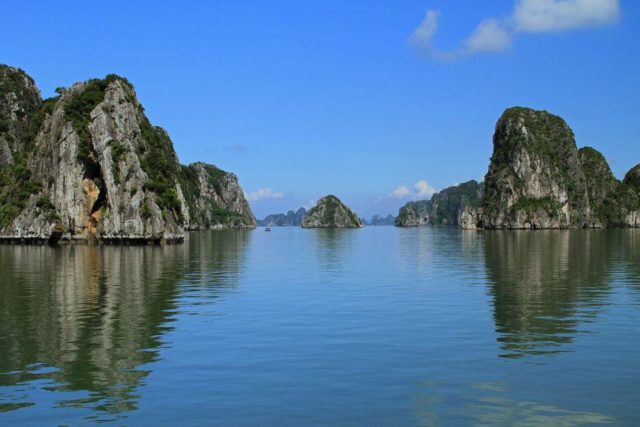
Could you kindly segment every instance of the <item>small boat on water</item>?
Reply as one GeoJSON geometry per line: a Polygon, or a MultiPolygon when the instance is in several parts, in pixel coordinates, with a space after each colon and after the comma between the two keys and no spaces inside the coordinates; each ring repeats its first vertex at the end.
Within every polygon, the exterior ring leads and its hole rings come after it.
{"type": "Polygon", "coordinates": [[[266,232],[270,232],[271,231],[270,227],[267,226],[265,229],[266,232]]]}

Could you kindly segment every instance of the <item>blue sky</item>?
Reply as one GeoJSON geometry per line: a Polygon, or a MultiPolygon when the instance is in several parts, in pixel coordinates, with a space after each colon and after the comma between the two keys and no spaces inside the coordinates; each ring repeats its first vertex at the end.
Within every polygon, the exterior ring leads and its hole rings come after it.
{"type": "Polygon", "coordinates": [[[125,76],[133,83],[151,121],[167,129],[182,162],[205,161],[237,174],[257,217],[298,207],[329,193],[337,194],[363,216],[393,213],[406,202],[458,182],[482,178],[487,171],[495,123],[504,109],[516,105],[548,110],[563,117],[575,131],[578,146],[591,145],[605,154],[618,178],[640,160],[640,2],[626,0],[505,0],[488,2],[431,0],[377,1],[370,0],[280,1],[218,1],[212,2],[145,1],[131,2],[7,2],[2,8],[0,62],[21,67],[33,76],[45,97],[53,95],[55,88],[113,72],[125,76]]]}

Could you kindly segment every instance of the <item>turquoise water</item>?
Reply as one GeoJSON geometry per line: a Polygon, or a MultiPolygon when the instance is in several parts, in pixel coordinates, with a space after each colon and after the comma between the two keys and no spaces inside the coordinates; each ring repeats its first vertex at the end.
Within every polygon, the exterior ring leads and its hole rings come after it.
{"type": "Polygon", "coordinates": [[[287,228],[191,233],[184,245],[157,247],[67,247],[0,246],[0,425],[83,425],[101,423],[120,425],[323,426],[514,425],[639,425],[640,413],[640,230],[543,231],[535,232],[466,232],[451,228],[400,229],[392,227],[371,227],[360,230],[306,230],[287,228]]]}

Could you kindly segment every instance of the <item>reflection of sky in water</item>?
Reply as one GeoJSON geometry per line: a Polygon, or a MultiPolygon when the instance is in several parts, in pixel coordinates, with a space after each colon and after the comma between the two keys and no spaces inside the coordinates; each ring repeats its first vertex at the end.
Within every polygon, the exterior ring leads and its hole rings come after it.
{"type": "Polygon", "coordinates": [[[487,426],[566,426],[597,425],[618,423],[615,417],[590,411],[572,411],[553,404],[544,404],[532,401],[522,400],[516,400],[508,397],[509,385],[505,383],[481,383],[449,388],[450,396],[440,394],[438,389],[440,385],[433,383],[426,383],[425,388],[433,393],[421,394],[417,401],[420,425],[431,426],[447,424],[487,426]],[[449,403],[453,401],[455,405],[449,403]]]}
{"type": "Polygon", "coordinates": [[[640,330],[640,230],[548,232],[465,232],[451,228],[398,229],[391,227],[372,227],[361,230],[306,230],[276,227],[272,232],[244,231],[191,233],[185,245],[156,247],[44,247],[0,246],[0,424],[10,425],[48,422],[83,424],[92,422],[184,424],[186,419],[226,425],[302,425],[363,425],[363,420],[375,420],[384,425],[523,425],[628,424],[639,417],[640,388],[632,379],[640,372],[640,330]]]}

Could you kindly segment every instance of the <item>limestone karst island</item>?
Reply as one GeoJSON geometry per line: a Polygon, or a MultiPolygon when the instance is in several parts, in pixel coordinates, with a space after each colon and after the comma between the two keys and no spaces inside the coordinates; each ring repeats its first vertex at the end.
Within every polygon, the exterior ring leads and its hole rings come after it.
{"type": "Polygon", "coordinates": [[[401,208],[396,220],[396,225],[406,227],[430,224],[437,225],[458,225],[466,229],[550,229],[573,228],[640,227],[640,163],[629,170],[621,181],[615,178],[604,156],[592,147],[577,148],[573,132],[563,119],[547,112],[517,107],[507,109],[497,123],[493,140],[493,154],[484,182],[469,181],[434,194],[430,200],[409,203],[401,208]]]}
{"type": "Polygon", "coordinates": [[[183,242],[185,230],[255,227],[255,220],[235,175],[204,163],[181,165],[168,134],[160,127],[150,124],[132,86],[125,78],[111,74],[103,79],[92,79],[58,90],[58,96],[42,100],[34,80],[21,69],[0,64],[0,173],[0,241],[42,242],[77,241],[122,242],[183,242]]]}

